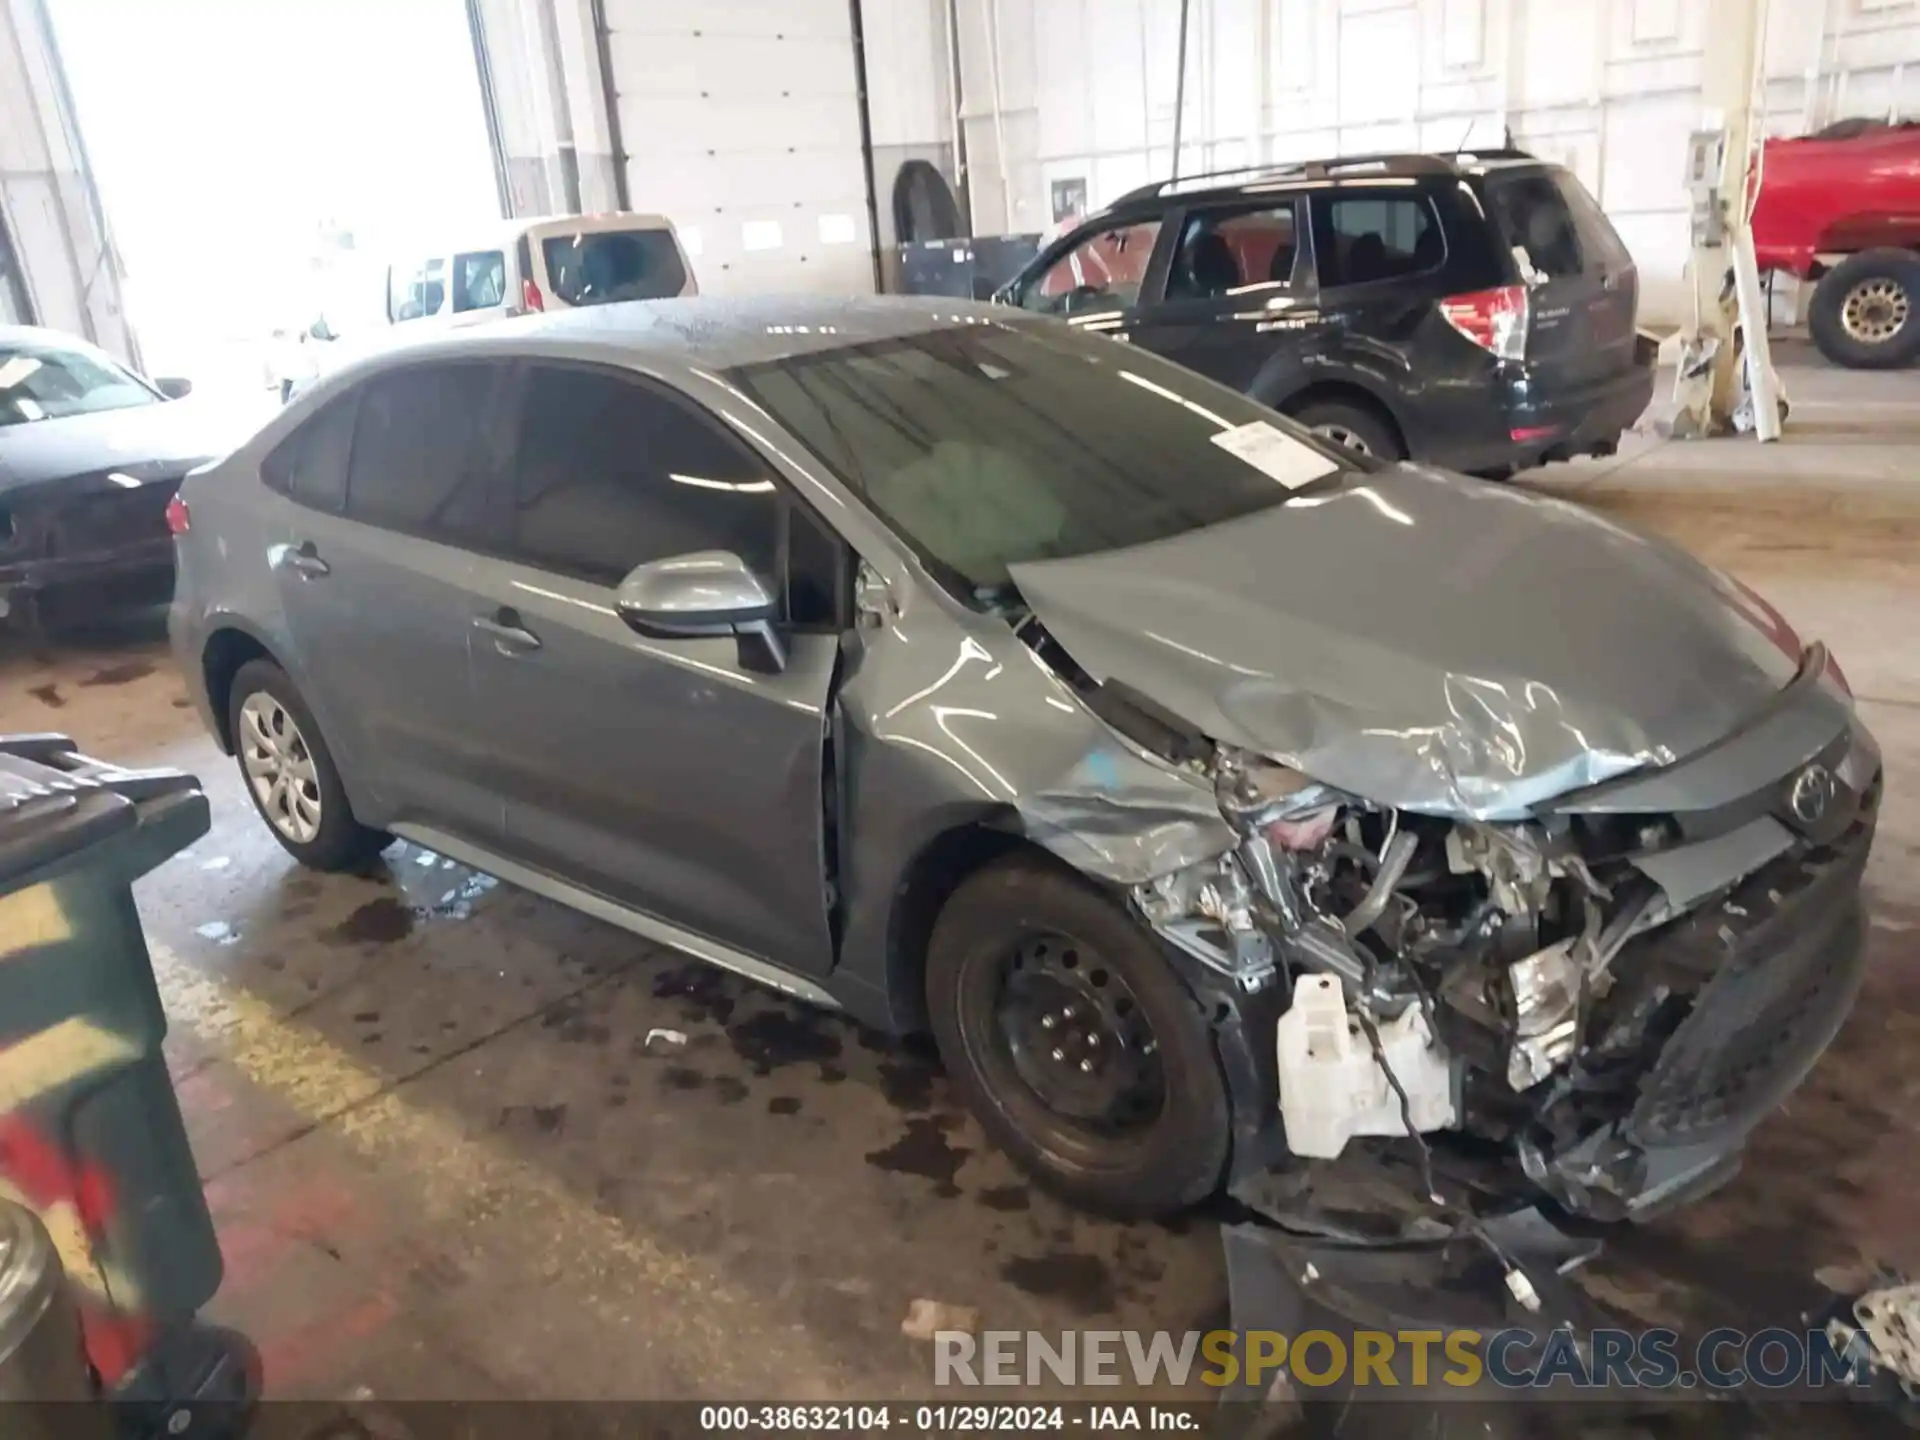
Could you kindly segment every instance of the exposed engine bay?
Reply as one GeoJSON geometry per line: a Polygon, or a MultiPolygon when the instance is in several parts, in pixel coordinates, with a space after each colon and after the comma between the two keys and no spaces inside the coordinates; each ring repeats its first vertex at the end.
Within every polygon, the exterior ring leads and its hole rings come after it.
{"type": "MultiPolygon", "coordinates": [[[[1568,1211],[1617,1220],[1732,1173],[1721,1152],[1683,1155],[1679,1172],[1662,1174],[1645,1153],[1675,1141],[1682,1152],[1707,1131],[1743,1133],[1809,1066],[1852,1000],[1848,963],[1831,978],[1820,954],[1809,955],[1805,982],[1749,997],[1740,1017],[1721,1014],[1720,1050],[1766,1047],[1723,1073],[1712,1041],[1675,1047],[1725,967],[1735,929],[1770,913],[1837,867],[1857,870],[1871,827],[1871,798],[1833,846],[1801,842],[1710,895],[1673,898],[1641,864],[1684,840],[1674,818],[1554,815],[1521,823],[1487,823],[1402,813],[1333,791],[1280,763],[1222,746],[1207,763],[1221,811],[1239,838],[1231,852],[1133,888],[1138,911],[1181,951],[1250,992],[1278,985],[1291,996],[1276,1033],[1279,1103],[1289,1152],[1300,1160],[1334,1160],[1365,1137],[1414,1137],[1424,1197],[1441,1210],[1459,1205],[1434,1176],[1437,1142],[1487,1189],[1486,1159],[1503,1155],[1520,1163],[1493,1191],[1537,1190],[1568,1211]],[[1688,917],[1704,921],[1720,945],[1689,949],[1688,917]],[[1790,1055],[1799,1023],[1819,1037],[1803,1058],[1790,1055]],[[1737,1035],[1738,1023],[1782,1033],[1737,1035]],[[1768,1078],[1768,1062],[1792,1071],[1768,1078]]],[[[1855,951],[1836,933],[1815,940],[1855,951]]]]}
{"type": "MultiPolygon", "coordinates": [[[[1647,791],[1621,787],[1619,803],[1537,807],[1526,820],[1485,820],[1399,809],[1322,783],[1278,759],[1205,738],[1121,682],[1096,685],[1032,622],[1022,636],[1120,734],[1207,787],[1233,839],[1226,850],[1127,887],[1138,915],[1202,971],[1270,1005],[1275,1086],[1293,1195],[1311,1190],[1313,1173],[1371,1161],[1398,1178],[1400,1222],[1415,1234],[1538,1203],[1597,1222],[1642,1218],[1711,1189],[1734,1173],[1743,1136],[1802,1078],[1844,1020],[1861,977],[1858,884],[1871,839],[1880,786],[1878,749],[1856,724],[1757,789],[1743,776],[1736,802],[1674,812],[1640,808],[1647,791]]],[[[1783,714],[1805,699],[1833,726],[1827,656],[1814,645],[1776,707],[1783,714]]]]}

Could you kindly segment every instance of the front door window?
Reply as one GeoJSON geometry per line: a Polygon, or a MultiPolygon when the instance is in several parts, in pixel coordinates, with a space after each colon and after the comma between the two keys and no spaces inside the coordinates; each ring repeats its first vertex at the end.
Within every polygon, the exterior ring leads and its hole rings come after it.
{"type": "Polygon", "coordinates": [[[1124,226],[1091,230],[1023,289],[1019,300],[1023,308],[1049,314],[1070,314],[1093,310],[1131,307],[1137,302],[1162,224],[1156,219],[1124,226]]]}

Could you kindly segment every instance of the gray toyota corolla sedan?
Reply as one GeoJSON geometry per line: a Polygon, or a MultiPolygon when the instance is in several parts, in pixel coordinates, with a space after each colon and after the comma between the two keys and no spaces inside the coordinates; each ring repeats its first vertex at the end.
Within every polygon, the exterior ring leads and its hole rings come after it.
{"type": "Polygon", "coordinates": [[[1567,503],[1332,448],[1248,399],[1147,354],[1034,317],[953,302],[700,299],[569,312],[476,330],[369,359],[320,383],[233,456],[185,482],[172,635],[201,709],[282,845],[309,866],[360,866],[398,835],[643,935],[891,1031],[931,1028],[949,1073],[995,1139],[1056,1191],[1107,1211],[1162,1214],[1228,1184],[1285,1174],[1287,1203],[1312,1209],[1317,1176],[1375,1165],[1406,1226],[1467,1226],[1523,1206],[1600,1221],[1650,1214],[1730,1174],[1745,1134],[1804,1077],[1847,1013],[1862,972],[1861,873],[1873,833],[1882,767],[1836,664],[1740,582],[1567,503]]]}

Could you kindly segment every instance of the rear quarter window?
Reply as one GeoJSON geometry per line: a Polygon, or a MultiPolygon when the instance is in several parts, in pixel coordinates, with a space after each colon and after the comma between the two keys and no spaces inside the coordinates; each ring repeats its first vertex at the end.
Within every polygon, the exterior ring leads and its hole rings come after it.
{"type": "Polygon", "coordinates": [[[1632,264],[1630,253],[1598,203],[1574,175],[1563,169],[1554,172],[1555,183],[1572,214],[1584,248],[1590,256],[1596,256],[1610,268],[1632,264]]]}
{"type": "Polygon", "coordinates": [[[300,504],[332,514],[343,510],[359,399],[357,392],[329,402],[273,448],[260,467],[268,487],[300,504]]]}
{"type": "Polygon", "coordinates": [[[1513,252],[1514,257],[1545,279],[1564,279],[1632,263],[1609,220],[1573,174],[1557,167],[1490,177],[1484,188],[1488,209],[1504,244],[1513,252]]]}

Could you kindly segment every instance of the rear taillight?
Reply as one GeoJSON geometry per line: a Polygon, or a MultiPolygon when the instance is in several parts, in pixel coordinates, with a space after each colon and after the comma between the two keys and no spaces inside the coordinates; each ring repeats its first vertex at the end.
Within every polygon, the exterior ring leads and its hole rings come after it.
{"type": "Polygon", "coordinates": [[[523,308],[529,313],[544,312],[544,297],[532,278],[523,278],[522,297],[523,308]]]}
{"type": "Polygon", "coordinates": [[[1513,285],[1448,297],[1440,301],[1441,313],[1458,332],[1500,360],[1520,360],[1524,358],[1529,319],[1529,296],[1525,285],[1513,285]]]}
{"type": "Polygon", "coordinates": [[[187,533],[190,528],[190,510],[185,502],[177,492],[169,501],[165,510],[166,523],[171,534],[177,536],[187,533]]]}

